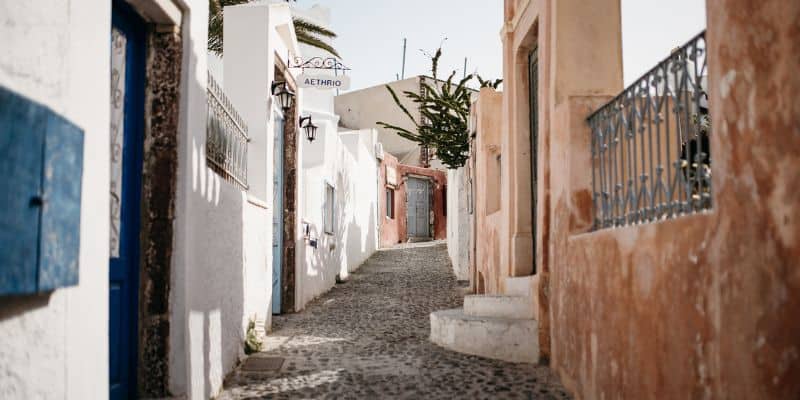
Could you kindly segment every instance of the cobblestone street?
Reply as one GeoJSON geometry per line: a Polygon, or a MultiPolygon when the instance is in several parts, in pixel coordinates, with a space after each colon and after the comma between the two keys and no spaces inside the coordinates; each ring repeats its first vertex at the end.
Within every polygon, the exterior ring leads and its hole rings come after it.
{"type": "Polygon", "coordinates": [[[227,378],[220,399],[283,398],[289,399],[312,398],[373,399],[396,398],[421,399],[492,399],[496,398],[537,399],[561,399],[569,397],[547,368],[533,365],[507,363],[447,351],[429,342],[429,313],[436,310],[461,307],[464,290],[457,283],[451,271],[445,243],[435,242],[410,245],[376,252],[346,283],[336,285],[330,292],[313,302],[301,313],[279,316],[274,319],[274,329],[265,343],[265,352],[255,355],[266,365],[272,365],[271,372],[248,372],[240,367],[227,378]]]}

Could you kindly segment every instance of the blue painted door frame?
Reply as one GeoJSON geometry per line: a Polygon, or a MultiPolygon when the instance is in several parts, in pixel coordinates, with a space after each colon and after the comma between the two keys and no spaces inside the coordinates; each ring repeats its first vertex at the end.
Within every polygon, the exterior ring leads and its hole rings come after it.
{"type": "Polygon", "coordinates": [[[284,228],[283,211],[284,186],[283,177],[284,153],[284,129],[285,123],[283,115],[279,111],[275,111],[274,136],[274,144],[273,209],[273,239],[272,243],[273,271],[272,314],[281,314],[282,276],[282,264],[283,232],[284,228]]]}
{"type": "Polygon", "coordinates": [[[124,108],[122,158],[122,187],[120,217],[120,236],[119,257],[112,257],[109,262],[109,349],[110,399],[127,399],[136,397],[136,384],[138,349],[138,319],[139,257],[140,211],[144,117],[146,25],[129,5],[122,1],[114,0],[112,10],[112,26],[126,37],[125,77],[121,78],[124,82],[124,108]]]}

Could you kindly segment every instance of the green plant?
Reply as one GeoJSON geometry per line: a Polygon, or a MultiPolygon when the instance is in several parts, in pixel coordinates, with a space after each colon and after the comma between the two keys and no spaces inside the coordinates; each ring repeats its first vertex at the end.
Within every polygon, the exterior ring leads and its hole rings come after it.
{"type": "MultiPolygon", "coordinates": [[[[209,0],[208,42],[207,46],[208,50],[213,52],[219,56],[223,56],[223,29],[224,19],[223,10],[225,6],[239,5],[248,3],[254,0],[209,0]]],[[[293,19],[296,37],[299,43],[303,43],[326,51],[339,58],[338,52],[330,45],[324,41],[324,38],[335,38],[336,34],[332,31],[326,28],[303,19],[295,17],[293,19]]]]}
{"type": "Polygon", "coordinates": [[[244,346],[244,352],[248,355],[259,352],[261,351],[263,343],[259,338],[255,330],[255,323],[254,319],[249,319],[244,346]]]}
{"type": "Polygon", "coordinates": [[[434,149],[437,157],[447,167],[455,169],[463,166],[469,157],[469,133],[467,129],[472,95],[475,91],[466,85],[476,76],[481,87],[489,87],[497,89],[502,82],[501,78],[491,81],[472,74],[466,76],[457,83],[453,81],[457,71],[452,71],[446,81],[439,81],[437,77],[439,59],[443,53],[440,46],[431,58],[432,65],[433,85],[423,81],[420,93],[405,91],[401,93],[419,107],[420,119],[414,117],[400,99],[397,93],[388,84],[386,87],[398,107],[412,122],[416,129],[411,130],[384,122],[376,122],[379,126],[396,131],[399,136],[434,149]]]}

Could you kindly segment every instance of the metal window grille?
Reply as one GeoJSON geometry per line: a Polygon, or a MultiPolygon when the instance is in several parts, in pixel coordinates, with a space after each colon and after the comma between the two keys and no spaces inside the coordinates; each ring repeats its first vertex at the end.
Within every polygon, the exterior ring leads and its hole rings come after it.
{"type": "Polygon", "coordinates": [[[707,91],[707,68],[705,32],[701,32],[682,47],[675,49],[672,54],[627,88],[620,94],[588,117],[591,133],[591,142],[594,230],[605,228],[658,221],[709,209],[712,205],[710,136],[711,130],[707,91]]]}
{"type": "Polygon", "coordinates": [[[247,180],[247,153],[249,140],[247,126],[221,88],[209,72],[207,88],[207,103],[208,109],[206,131],[206,158],[208,166],[224,179],[246,190],[248,189],[247,180]]]}

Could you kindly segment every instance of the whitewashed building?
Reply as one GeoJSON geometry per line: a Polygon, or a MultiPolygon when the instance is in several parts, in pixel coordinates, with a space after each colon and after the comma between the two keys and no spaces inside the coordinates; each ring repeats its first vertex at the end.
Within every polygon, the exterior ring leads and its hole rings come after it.
{"type": "MultiPolygon", "coordinates": [[[[68,2],[44,0],[36,2],[0,2],[0,134],[0,342],[0,398],[124,399],[133,397],[206,399],[219,394],[224,377],[244,356],[244,340],[251,320],[260,335],[269,332],[272,314],[297,311],[360,265],[376,249],[377,177],[374,130],[339,132],[331,91],[298,88],[295,77],[302,70],[289,68],[295,57],[315,57],[312,49],[297,46],[290,6],[285,2],[262,3],[225,8],[224,59],[207,56],[208,1],[130,0],[68,2]],[[313,143],[298,124],[300,116],[310,116],[319,129],[313,143]]],[[[327,24],[326,11],[312,8],[306,17],[327,24]]]]}
{"type": "MultiPolygon", "coordinates": [[[[378,248],[378,161],[376,157],[377,131],[373,129],[354,130],[344,129],[339,126],[340,118],[334,111],[335,89],[307,87],[299,90],[301,117],[309,117],[318,128],[315,141],[302,140],[302,163],[300,221],[304,240],[298,244],[298,258],[296,288],[297,295],[296,310],[300,310],[311,300],[330,289],[338,279],[344,279],[367,259],[378,248]]],[[[300,44],[304,65],[328,65],[333,65],[335,69],[297,68],[292,69],[296,76],[331,77],[342,76],[350,71],[339,70],[338,66],[348,68],[335,61],[323,50],[300,44]]],[[[330,11],[323,7],[315,6],[306,11],[295,10],[296,16],[323,26],[330,25],[330,11]]]]}
{"type": "MultiPolygon", "coordinates": [[[[1,110],[19,109],[26,112],[3,113],[0,150],[3,160],[22,153],[19,139],[45,132],[45,145],[60,139],[58,130],[40,123],[56,119],[81,131],[82,147],[60,146],[54,164],[46,164],[46,184],[58,190],[33,195],[31,204],[41,208],[43,236],[3,242],[2,281],[6,284],[0,298],[0,397],[12,399],[47,398],[88,399],[177,396],[204,399],[219,390],[222,377],[240,351],[244,317],[228,312],[245,304],[229,286],[211,292],[202,283],[228,285],[218,278],[227,272],[201,266],[193,243],[220,244],[233,237],[213,234],[192,222],[210,215],[201,209],[218,209],[228,194],[206,165],[204,156],[207,109],[206,51],[208,2],[197,0],[129,0],[68,2],[43,0],[35,2],[0,2],[0,41],[5,54],[0,60],[1,110]],[[25,249],[37,241],[48,257],[25,257],[25,249]],[[44,271],[56,278],[28,283],[28,277],[44,271]],[[11,271],[23,271],[25,276],[9,277],[11,271]]],[[[5,186],[17,178],[4,168],[2,209],[18,206],[17,198],[31,195],[23,185],[5,186]]],[[[7,232],[32,226],[5,217],[1,223],[7,232]]],[[[242,264],[224,264],[232,270],[241,269],[242,264]]]]}

